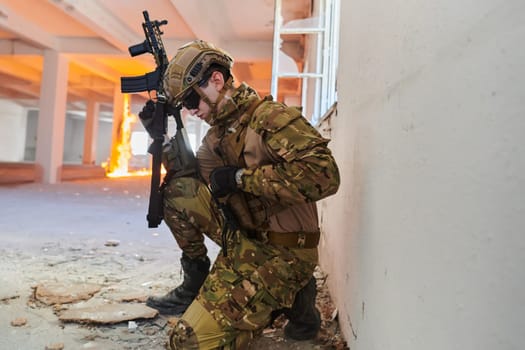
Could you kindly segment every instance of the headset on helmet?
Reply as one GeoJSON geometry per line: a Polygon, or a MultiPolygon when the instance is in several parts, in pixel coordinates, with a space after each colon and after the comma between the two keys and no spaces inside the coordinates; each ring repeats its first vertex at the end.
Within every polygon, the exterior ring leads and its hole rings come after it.
{"type": "Polygon", "coordinates": [[[231,70],[233,64],[233,59],[229,54],[210,43],[200,40],[195,40],[179,48],[176,54],[169,63],[164,75],[163,84],[168,103],[174,104],[178,102],[185,93],[204,78],[204,74],[212,64],[217,64],[231,70]]]}

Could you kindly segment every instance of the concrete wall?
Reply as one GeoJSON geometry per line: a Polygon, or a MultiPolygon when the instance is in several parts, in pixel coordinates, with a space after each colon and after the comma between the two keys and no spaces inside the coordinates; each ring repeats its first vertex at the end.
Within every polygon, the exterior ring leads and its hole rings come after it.
{"type": "MultiPolygon", "coordinates": [[[[66,119],[64,142],[64,152],[63,161],[67,164],[81,164],[82,159],[84,136],[85,119],[79,117],[75,115],[68,113],[66,119]]],[[[96,164],[99,165],[103,162],[107,161],[110,153],[111,145],[111,137],[112,123],[100,119],[98,126],[96,164]]],[[[24,161],[35,161],[36,136],[38,119],[38,110],[30,110],[27,114],[27,128],[25,129],[26,137],[24,161]]]]}
{"type": "MultiPolygon", "coordinates": [[[[81,117],[68,113],[66,120],[66,124],[64,146],[64,156],[63,161],[67,164],[81,164],[82,162],[85,125],[85,117],[81,117]]],[[[107,161],[110,153],[111,145],[111,137],[112,123],[105,121],[99,121],[98,125],[96,155],[95,164],[99,165],[103,162],[107,161]]]]}
{"type": "Polygon", "coordinates": [[[97,145],[96,160],[96,164],[99,165],[104,162],[108,162],[111,151],[112,122],[103,121],[99,121],[98,129],[97,134],[97,145]]]}
{"type": "Polygon", "coordinates": [[[322,267],[329,273],[328,282],[338,306],[341,325],[352,350],[522,349],[525,343],[525,210],[525,87],[525,3],[521,0],[468,0],[386,1],[355,0],[342,1],[338,115],[332,119],[332,147],[339,163],[343,182],[338,194],[320,203],[323,232],[321,247],[322,267]]]}
{"type": "Polygon", "coordinates": [[[85,119],[81,119],[72,115],[68,113],[66,116],[65,132],[64,139],[64,153],[63,160],[65,164],[81,164],[83,151],[84,135],[85,119]]]}
{"type": "Polygon", "coordinates": [[[26,139],[25,130],[27,121],[26,118],[26,109],[20,106],[7,100],[0,100],[0,161],[11,162],[18,162],[23,161],[24,157],[25,137],[26,139]]]}

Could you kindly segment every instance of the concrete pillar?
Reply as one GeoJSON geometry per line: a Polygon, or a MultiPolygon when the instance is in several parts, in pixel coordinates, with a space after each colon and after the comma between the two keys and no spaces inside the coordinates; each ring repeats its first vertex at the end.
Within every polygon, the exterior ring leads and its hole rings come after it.
{"type": "Polygon", "coordinates": [[[39,111],[35,162],[41,174],[40,180],[44,183],[53,183],[60,182],[60,169],[62,165],[64,141],[67,93],[68,65],[68,60],[65,55],[53,50],[45,50],[44,55],[43,71],[39,105],[39,111]]]}
{"type": "Polygon", "coordinates": [[[95,164],[96,158],[97,135],[98,133],[98,121],[100,105],[99,103],[92,99],[87,100],[87,106],[86,119],[84,133],[84,140],[83,153],[82,164],[95,164]]]}

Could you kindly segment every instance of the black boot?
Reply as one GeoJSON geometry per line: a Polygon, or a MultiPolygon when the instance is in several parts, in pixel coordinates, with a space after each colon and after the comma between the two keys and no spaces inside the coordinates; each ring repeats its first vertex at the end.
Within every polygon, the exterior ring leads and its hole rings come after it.
{"type": "Polygon", "coordinates": [[[207,276],[209,272],[210,265],[210,261],[208,257],[203,258],[191,259],[183,254],[181,261],[183,272],[183,283],[163,296],[158,297],[152,296],[146,300],[146,305],[157,310],[162,314],[169,315],[178,315],[183,313],[188,307],[197,295],[199,290],[207,276]]]}
{"type": "Polygon", "coordinates": [[[309,340],[315,338],[320,328],[321,322],[320,313],[316,307],[315,302],[317,293],[316,284],[316,280],[312,277],[308,284],[299,291],[296,296],[291,309],[285,309],[283,310],[289,321],[284,329],[285,336],[295,340],[309,340]]]}

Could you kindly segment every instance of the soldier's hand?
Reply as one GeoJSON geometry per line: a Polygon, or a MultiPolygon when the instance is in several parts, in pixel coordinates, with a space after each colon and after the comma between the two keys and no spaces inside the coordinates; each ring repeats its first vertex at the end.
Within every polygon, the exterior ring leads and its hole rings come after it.
{"type": "Polygon", "coordinates": [[[148,100],[144,106],[141,112],[139,112],[139,117],[143,123],[146,121],[150,120],[153,118],[155,110],[155,104],[152,100],[148,100]]]}
{"type": "Polygon", "coordinates": [[[156,131],[153,124],[155,112],[155,104],[152,100],[148,100],[139,114],[139,118],[144,127],[150,136],[150,137],[155,138],[162,136],[162,131],[156,131]]]}
{"type": "Polygon", "coordinates": [[[211,172],[210,177],[210,184],[213,197],[214,195],[217,199],[223,197],[231,193],[238,191],[239,189],[236,179],[236,173],[240,168],[233,166],[225,166],[216,168],[211,172]]]}

